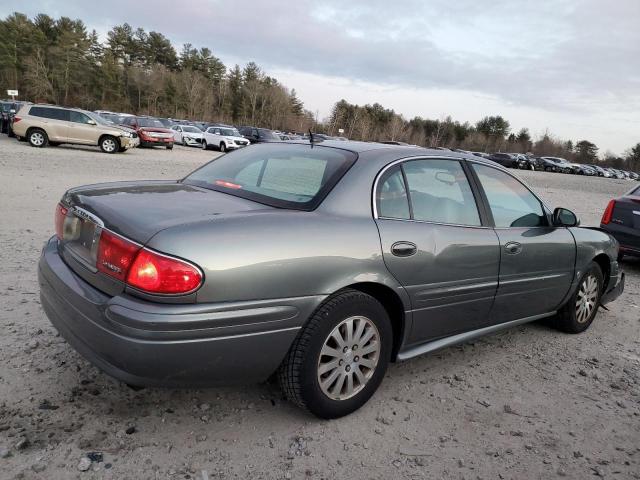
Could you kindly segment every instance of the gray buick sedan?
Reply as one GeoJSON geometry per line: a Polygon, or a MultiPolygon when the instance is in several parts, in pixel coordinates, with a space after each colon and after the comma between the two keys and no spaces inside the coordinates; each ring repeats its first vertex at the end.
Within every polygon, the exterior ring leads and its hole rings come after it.
{"type": "Polygon", "coordinates": [[[551,211],[524,183],[496,163],[459,153],[371,143],[328,141],[260,144],[226,154],[177,181],[118,182],[69,189],[56,208],[56,235],[45,245],[38,268],[42,305],[52,323],[74,348],[108,374],[134,386],[202,386],[264,380],[276,372],[287,398],[321,418],[333,418],[352,413],[369,399],[380,384],[390,361],[400,361],[509,327],[545,318],[563,332],[578,333],[588,329],[600,306],[620,296],[625,280],[617,262],[617,240],[597,228],[580,228],[575,214],[561,207],[551,211]]]}

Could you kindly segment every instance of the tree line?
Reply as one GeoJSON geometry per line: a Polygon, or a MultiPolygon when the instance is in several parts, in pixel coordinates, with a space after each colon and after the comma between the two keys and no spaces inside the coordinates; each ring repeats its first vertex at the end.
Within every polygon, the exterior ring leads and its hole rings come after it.
{"type": "Polygon", "coordinates": [[[186,43],[179,53],[163,34],[124,24],[115,26],[109,31],[105,42],[100,42],[96,30],[88,31],[83,22],[65,17],[55,19],[45,14],[38,14],[32,19],[20,13],[15,13],[0,21],[0,86],[2,90],[19,88],[22,97],[35,102],[53,103],[93,110],[100,109],[167,117],[250,124],[289,130],[307,130],[315,120],[297,97],[295,90],[289,90],[276,79],[265,74],[257,64],[250,62],[242,68],[238,65],[229,68],[207,48],[198,48],[186,43]]]}
{"type": "Polygon", "coordinates": [[[62,17],[55,19],[45,14],[38,14],[32,20],[22,13],[14,13],[0,21],[0,91],[18,88],[25,99],[95,110],[100,109],[164,117],[254,125],[303,133],[309,129],[366,141],[396,140],[429,147],[444,147],[486,152],[503,151],[558,156],[584,163],[593,163],[599,160],[610,166],[640,171],[640,142],[621,157],[608,153],[598,156],[598,147],[587,140],[563,141],[546,132],[535,140],[526,127],[513,132],[509,122],[501,116],[488,116],[475,123],[454,121],[450,116],[432,120],[418,116],[408,120],[399,114],[378,104],[359,106],[340,99],[333,107],[329,118],[320,123],[292,90],[267,74],[254,62],[228,67],[207,48],[185,44],[179,52],[162,33],[135,28],[128,24],[114,26],[108,33],[106,41],[101,42],[95,30],[89,31],[81,20],[62,17]]]}
{"type": "Polygon", "coordinates": [[[341,135],[366,141],[400,141],[421,146],[455,148],[471,151],[488,152],[531,153],[538,156],[553,156],[588,164],[593,163],[640,172],[640,142],[630,149],[622,156],[617,156],[608,151],[599,156],[599,148],[587,139],[575,142],[562,140],[546,131],[537,138],[533,138],[528,128],[512,131],[510,123],[501,116],[486,116],[474,124],[455,121],[448,115],[439,119],[428,119],[418,116],[408,120],[401,115],[377,103],[361,106],[350,103],[343,99],[335,104],[325,126],[330,135],[341,135]]]}

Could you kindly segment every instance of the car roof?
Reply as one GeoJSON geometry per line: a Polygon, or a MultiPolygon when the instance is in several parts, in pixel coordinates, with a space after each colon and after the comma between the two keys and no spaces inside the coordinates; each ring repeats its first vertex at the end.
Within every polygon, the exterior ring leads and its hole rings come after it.
{"type": "MultiPolygon", "coordinates": [[[[336,140],[324,140],[313,144],[314,146],[334,148],[351,151],[355,153],[373,152],[381,154],[385,156],[394,156],[398,158],[428,156],[436,156],[441,158],[466,159],[495,167],[504,168],[495,162],[485,158],[466,153],[457,152],[449,150],[440,150],[418,146],[400,145],[392,145],[379,143],[348,140],[344,141],[336,140]]],[[[290,140],[281,142],[281,143],[309,145],[309,140],[290,140]]]]}

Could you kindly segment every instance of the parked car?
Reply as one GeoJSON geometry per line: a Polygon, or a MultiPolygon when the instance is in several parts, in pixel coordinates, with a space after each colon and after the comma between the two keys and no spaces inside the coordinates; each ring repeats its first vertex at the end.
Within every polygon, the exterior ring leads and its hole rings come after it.
{"type": "Polygon", "coordinates": [[[623,179],[625,178],[623,174],[619,170],[612,168],[608,168],[608,170],[612,176],[614,178],[619,179],[623,179]]]}
{"type": "Polygon", "coordinates": [[[32,105],[32,102],[22,101],[15,101],[9,110],[7,117],[7,121],[8,125],[6,128],[6,132],[9,137],[15,137],[15,134],[13,130],[13,126],[16,114],[23,107],[27,105],[32,105]]]}
{"type": "Polygon", "coordinates": [[[281,141],[279,137],[271,130],[267,129],[248,126],[242,126],[238,128],[241,135],[250,141],[250,143],[261,143],[268,142],[281,141]]]}
{"type": "Polygon", "coordinates": [[[204,138],[202,144],[202,148],[206,150],[211,147],[219,149],[219,151],[223,152],[247,146],[249,145],[249,140],[242,136],[236,128],[229,126],[211,126],[204,133],[204,138]]]}
{"type": "Polygon", "coordinates": [[[518,162],[516,158],[512,154],[506,153],[494,153],[485,158],[487,158],[503,166],[509,168],[518,168],[518,162]]]}
{"type": "Polygon", "coordinates": [[[611,174],[605,169],[600,166],[591,164],[587,165],[592,168],[596,172],[597,176],[608,178],[610,178],[611,174]]]}
{"type": "Polygon", "coordinates": [[[9,123],[9,113],[13,108],[15,112],[14,102],[10,101],[0,101],[0,133],[8,133],[9,123]]]}
{"type": "Polygon", "coordinates": [[[548,317],[563,332],[578,333],[588,329],[600,306],[622,294],[625,276],[617,266],[618,243],[604,231],[578,227],[577,217],[567,209],[549,210],[533,192],[506,169],[480,158],[421,148],[331,140],[316,144],[278,142],[255,145],[225,154],[178,181],[117,182],[74,188],[64,194],[56,210],[56,235],[45,244],[39,264],[41,304],[55,327],[68,342],[101,369],[131,385],[200,386],[264,380],[276,372],[287,398],[321,418],[334,418],[353,412],[371,397],[383,379],[389,361],[401,361],[506,328],[548,317]]]}
{"type": "Polygon", "coordinates": [[[203,139],[203,131],[197,127],[188,125],[174,125],[171,129],[174,133],[174,142],[182,144],[184,146],[201,146],[203,139]]]}
{"type": "Polygon", "coordinates": [[[610,201],[607,206],[603,214],[601,221],[600,228],[612,235],[620,243],[619,252],[619,260],[625,255],[639,257],[640,255],[640,186],[636,186],[621,197],[610,201]]]}
{"type": "Polygon", "coordinates": [[[540,169],[537,165],[537,160],[533,157],[528,156],[524,154],[513,154],[517,161],[517,165],[519,169],[532,170],[540,169]]]}
{"type": "Polygon", "coordinates": [[[134,128],[140,138],[140,146],[144,147],[163,146],[169,150],[173,149],[174,141],[174,134],[173,130],[166,128],[158,119],[151,117],[134,116],[130,117],[123,117],[123,125],[134,128]]]}
{"type": "Polygon", "coordinates": [[[139,141],[136,134],[107,122],[95,113],[78,109],[66,108],[49,105],[40,105],[36,104],[23,106],[13,120],[12,128],[16,136],[24,138],[34,147],[56,146],[63,143],[85,145],[98,145],[104,153],[122,152],[137,145],[139,141]]]}

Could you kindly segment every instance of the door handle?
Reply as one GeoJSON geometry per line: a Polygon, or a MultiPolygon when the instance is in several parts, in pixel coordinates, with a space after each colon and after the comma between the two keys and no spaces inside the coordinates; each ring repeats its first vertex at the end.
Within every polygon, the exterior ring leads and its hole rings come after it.
{"type": "Polygon", "coordinates": [[[393,244],[391,248],[391,253],[396,256],[401,257],[406,257],[414,255],[417,251],[417,246],[411,242],[401,241],[393,244]]]}
{"type": "Polygon", "coordinates": [[[504,246],[504,248],[507,254],[509,254],[513,255],[521,253],[523,248],[522,244],[515,242],[511,241],[513,242],[507,242],[504,246]]]}

